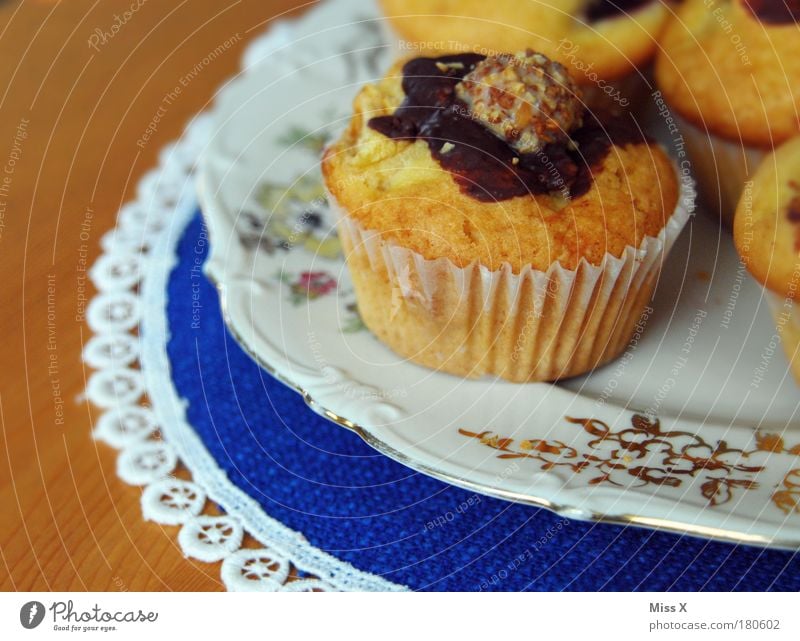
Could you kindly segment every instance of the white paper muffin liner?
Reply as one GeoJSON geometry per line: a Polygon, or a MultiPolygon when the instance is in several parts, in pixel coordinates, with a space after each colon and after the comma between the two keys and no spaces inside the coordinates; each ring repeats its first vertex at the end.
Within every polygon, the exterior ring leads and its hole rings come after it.
{"type": "Polygon", "coordinates": [[[470,378],[491,373],[516,382],[555,380],[583,373],[614,358],[624,349],[640,320],[667,254],[694,209],[694,185],[689,181],[681,185],[677,207],[657,237],[646,237],[638,248],[628,247],[620,258],[607,253],[599,266],[582,259],[576,270],[565,269],[557,261],[546,272],[527,267],[515,274],[509,262],[494,271],[476,262],[460,268],[448,258],[428,259],[413,250],[382,239],[380,233],[363,227],[329,194],[330,205],[338,217],[338,229],[355,289],[360,312],[367,327],[395,351],[417,363],[470,378]]]}
{"type": "Polygon", "coordinates": [[[679,125],[692,163],[692,170],[697,180],[700,193],[709,214],[717,218],[728,227],[732,227],[734,214],[746,182],[756,170],[768,152],[761,148],[744,145],[740,142],[733,142],[700,128],[684,119],[676,115],[675,118],[679,125]]]}

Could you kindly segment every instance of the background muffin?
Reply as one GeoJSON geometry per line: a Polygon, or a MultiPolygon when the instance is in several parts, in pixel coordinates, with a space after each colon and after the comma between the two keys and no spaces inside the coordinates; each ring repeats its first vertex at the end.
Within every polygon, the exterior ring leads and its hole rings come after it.
{"type": "Polygon", "coordinates": [[[454,51],[476,51],[480,53],[496,53],[506,51],[520,51],[531,47],[566,65],[580,84],[594,85],[597,79],[615,80],[623,77],[649,60],[655,51],[657,38],[668,16],[668,9],[659,0],[635,0],[611,2],[518,0],[381,0],[381,4],[391,23],[402,37],[413,43],[439,44],[454,51]]]}
{"type": "Polygon", "coordinates": [[[735,215],[734,236],[737,249],[751,274],[766,287],[770,304],[786,353],[790,360],[795,378],[800,382],[800,317],[796,301],[800,287],[800,137],[795,137],[767,156],[744,191],[735,215]]]}
{"type": "MultiPolygon", "coordinates": [[[[366,325],[395,351],[425,365],[469,377],[492,373],[514,381],[551,380],[581,373],[613,357],[624,347],[649,296],[660,260],[686,217],[671,218],[679,195],[674,169],[661,149],[638,136],[626,138],[611,125],[582,124],[567,137],[584,141],[571,147],[570,140],[545,145],[532,155],[550,156],[543,170],[562,177],[562,188],[532,189],[510,196],[532,154],[517,154],[506,141],[484,158],[468,154],[461,165],[449,166],[442,156],[457,158],[471,146],[457,139],[476,123],[468,118],[458,122],[453,139],[434,130],[388,136],[381,128],[388,125],[405,132],[401,107],[407,99],[410,67],[420,60],[393,69],[382,82],[365,87],[355,100],[353,120],[341,138],[326,151],[322,167],[333,205],[340,207],[340,232],[358,297],[359,309],[366,325]],[[481,170],[499,161],[507,176],[500,188],[481,170]],[[591,166],[579,167],[581,159],[595,154],[591,166]]],[[[454,85],[476,65],[488,62],[474,56],[470,58],[447,57],[421,62],[414,72],[424,79],[439,74],[454,85]]]]}
{"type": "Polygon", "coordinates": [[[710,3],[706,0],[687,0],[676,10],[677,14],[664,31],[655,69],[657,82],[669,104],[688,122],[682,128],[705,199],[724,221],[730,222],[747,175],[755,170],[766,151],[800,131],[800,58],[796,53],[800,38],[800,2],[793,0],[769,2],[746,0],[710,3]]]}

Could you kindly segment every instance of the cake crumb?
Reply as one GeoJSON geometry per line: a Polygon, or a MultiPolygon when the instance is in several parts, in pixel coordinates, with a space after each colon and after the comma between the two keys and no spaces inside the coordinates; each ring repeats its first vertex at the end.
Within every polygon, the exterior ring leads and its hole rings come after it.
{"type": "Polygon", "coordinates": [[[446,73],[450,72],[452,70],[460,70],[464,69],[464,65],[460,62],[455,62],[445,63],[440,61],[436,61],[436,66],[441,72],[446,73]]]}

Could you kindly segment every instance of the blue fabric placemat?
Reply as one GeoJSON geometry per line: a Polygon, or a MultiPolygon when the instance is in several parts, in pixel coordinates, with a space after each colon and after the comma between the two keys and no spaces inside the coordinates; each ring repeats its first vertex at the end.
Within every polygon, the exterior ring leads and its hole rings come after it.
{"type": "Polygon", "coordinates": [[[304,534],[313,545],[363,570],[419,590],[604,590],[751,591],[800,589],[800,556],[792,553],[719,543],[636,528],[576,522],[544,510],[480,496],[421,475],[375,452],[352,433],[312,413],[300,396],[263,372],[236,343],[225,328],[214,287],[197,270],[196,259],[204,258],[208,243],[198,242],[203,227],[199,214],[186,230],[178,249],[179,263],[171,275],[168,286],[169,353],[177,393],[189,402],[187,418],[228,478],[262,505],[268,514],[304,534]]]}

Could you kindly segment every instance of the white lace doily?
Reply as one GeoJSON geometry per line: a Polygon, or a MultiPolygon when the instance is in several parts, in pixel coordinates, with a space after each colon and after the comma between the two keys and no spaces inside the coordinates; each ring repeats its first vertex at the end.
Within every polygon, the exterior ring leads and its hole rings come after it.
{"type": "MultiPolygon", "coordinates": [[[[190,123],[182,139],[162,149],[159,166],[140,181],[136,200],[122,207],[116,226],[101,238],[103,252],[89,273],[98,291],[87,308],[87,323],[94,334],[84,347],[83,359],[94,370],[85,389],[89,400],[104,411],[95,425],[94,436],[119,450],[116,472],[124,482],[142,488],[141,503],[143,518],[167,525],[181,525],[178,540],[184,555],[207,563],[221,561],[221,580],[229,591],[260,591],[401,590],[406,588],[359,570],[310,545],[303,536],[268,516],[256,502],[228,480],[185,419],[185,405],[172,384],[166,347],[169,336],[166,315],[166,284],[176,260],[175,247],[196,210],[193,176],[194,164],[210,136],[210,117],[201,114],[190,123]],[[191,473],[191,480],[179,479],[173,474],[180,463],[191,473]],[[245,532],[263,547],[242,547],[245,532]],[[292,567],[315,578],[289,579],[292,567]],[[224,514],[212,513],[214,503],[224,509],[224,514]]],[[[291,40],[291,28],[283,22],[249,45],[242,60],[245,71],[291,40]]]]}

